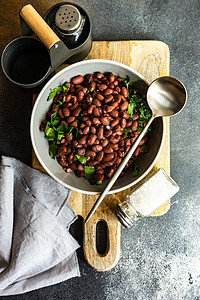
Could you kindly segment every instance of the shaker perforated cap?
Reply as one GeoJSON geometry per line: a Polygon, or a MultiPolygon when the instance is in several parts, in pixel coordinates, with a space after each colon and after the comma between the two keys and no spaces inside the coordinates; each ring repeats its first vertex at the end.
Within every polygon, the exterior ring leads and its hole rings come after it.
{"type": "Polygon", "coordinates": [[[81,15],[79,11],[76,7],[72,5],[67,4],[65,5],[61,5],[57,12],[56,11],[55,20],[55,24],[58,29],[66,34],[71,34],[77,31],[81,23],[81,15]]]}

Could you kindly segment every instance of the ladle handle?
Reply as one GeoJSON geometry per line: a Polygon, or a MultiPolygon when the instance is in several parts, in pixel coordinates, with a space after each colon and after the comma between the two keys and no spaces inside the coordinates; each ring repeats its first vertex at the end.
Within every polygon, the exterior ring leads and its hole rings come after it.
{"type": "Polygon", "coordinates": [[[29,26],[35,33],[39,38],[45,45],[49,50],[56,42],[60,41],[59,37],[54,33],[54,32],[43,19],[33,7],[31,4],[30,4],[23,6],[20,12],[20,15],[29,26]]]}
{"type": "Polygon", "coordinates": [[[143,137],[155,117],[153,114],[152,116],[132,146],[123,159],[118,168],[115,172],[105,189],[100,195],[99,197],[91,209],[89,213],[85,219],[84,222],[87,223],[95,211],[109,191],[116,181],[131,157],[132,156],[143,137]]]}

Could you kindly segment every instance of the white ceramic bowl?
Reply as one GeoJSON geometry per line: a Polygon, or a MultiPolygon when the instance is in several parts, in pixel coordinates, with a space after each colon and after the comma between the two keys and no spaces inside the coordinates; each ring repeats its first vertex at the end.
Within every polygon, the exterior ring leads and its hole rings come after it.
{"type": "MultiPolygon", "coordinates": [[[[137,88],[142,94],[146,93],[149,84],[140,74],[131,68],[120,63],[108,60],[97,59],[93,60],[88,60],[76,63],[67,67],[50,79],[41,91],[37,98],[32,112],[30,129],[31,131],[31,139],[34,150],[39,161],[48,174],[60,183],[69,189],[87,194],[97,194],[103,191],[109,179],[104,180],[103,185],[91,185],[87,179],[76,177],[74,173],[66,173],[56,160],[52,159],[49,155],[49,149],[48,140],[44,137],[44,133],[39,130],[40,125],[51,105],[52,101],[47,101],[50,90],[62,84],[78,74],[84,75],[88,73],[93,73],[99,71],[103,73],[106,72],[111,72],[115,75],[119,75],[121,77],[125,77],[128,75],[131,79],[131,83],[134,82],[137,88]]],[[[113,186],[109,193],[115,193],[121,191],[130,187],[138,182],[147,175],[154,165],[161,151],[164,142],[165,124],[162,118],[156,118],[153,123],[153,127],[149,141],[150,147],[150,151],[144,155],[139,156],[137,163],[139,167],[139,175],[136,177],[132,177],[130,169],[122,178],[119,178],[113,186]]]]}

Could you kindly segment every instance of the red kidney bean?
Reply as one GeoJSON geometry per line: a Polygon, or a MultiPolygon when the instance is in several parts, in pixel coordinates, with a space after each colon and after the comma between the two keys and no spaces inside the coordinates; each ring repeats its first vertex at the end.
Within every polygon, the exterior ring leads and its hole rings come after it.
{"type": "MultiPolygon", "coordinates": [[[[98,89],[100,91],[106,90],[107,89],[107,85],[103,84],[99,84],[98,89]]],[[[99,100],[100,100],[100,99],[99,98],[99,100]]]]}
{"type": "Polygon", "coordinates": [[[81,164],[80,164],[77,166],[77,170],[82,171],[84,171],[84,166],[81,164]]]}
{"type": "Polygon", "coordinates": [[[124,128],[126,127],[126,120],[127,119],[123,118],[121,120],[121,127],[124,128]]]}
{"type": "Polygon", "coordinates": [[[71,105],[69,109],[71,110],[69,111],[72,111],[76,109],[79,105],[80,104],[77,103],[73,104],[72,107],[71,105]]]}
{"type": "Polygon", "coordinates": [[[79,138],[79,143],[83,145],[86,144],[87,136],[88,135],[84,135],[83,138],[82,136],[80,140],[79,138]]]}
{"type": "Polygon", "coordinates": [[[126,127],[130,127],[132,124],[133,123],[132,120],[128,120],[126,124],[126,127]]]}
{"type": "Polygon", "coordinates": [[[66,121],[62,120],[61,119],[60,124],[66,124],[64,125],[68,126],[68,123],[66,121]]]}
{"type": "Polygon", "coordinates": [[[71,100],[72,96],[73,95],[69,94],[63,98],[63,102],[66,102],[64,101],[69,102],[71,100]],[[64,98],[65,98],[65,99],[64,100],[64,98]]]}
{"type": "Polygon", "coordinates": [[[115,96],[115,101],[119,104],[121,101],[121,95],[117,94],[115,96]]]}
{"type": "Polygon", "coordinates": [[[77,153],[76,151],[77,155],[83,156],[82,155],[84,156],[85,154],[85,148],[81,148],[77,149],[77,153]]]}
{"type": "Polygon", "coordinates": [[[114,101],[116,102],[111,103],[111,105],[112,107],[117,108],[118,106],[118,102],[114,101]]]}
{"type": "Polygon", "coordinates": [[[70,127],[78,127],[78,123],[75,121],[74,121],[68,125],[72,126],[70,127]]]}
{"type": "Polygon", "coordinates": [[[84,92],[83,91],[79,91],[77,95],[77,99],[79,103],[80,102],[83,100],[84,96],[84,92]]]}
{"type": "Polygon", "coordinates": [[[109,76],[108,77],[108,79],[111,81],[109,82],[114,82],[115,81],[115,77],[111,72],[109,76]]]}
{"type": "Polygon", "coordinates": [[[93,100],[93,104],[97,106],[97,107],[101,107],[102,103],[97,99],[96,98],[93,100]]]}
{"type": "Polygon", "coordinates": [[[67,167],[66,170],[67,173],[71,173],[72,171],[73,170],[69,167],[67,167]]]}
{"type": "Polygon", "coordinates": [[[104,126],[108,126],[110,123],[109,119],[107,118],[109,117],[101,117],[100,120],[101,122],[104,126]]]}
{"type": "Polygon", "coordinates": [[[103,146],[101,147],[106,147],[109,142],[108,139],[104,139],[101,144],[103,146]]]}
{"type": "Polygon", "coordinates": [[[129,103],[126,101],[125,101],[121,104],[119,105],[121,106],[119,106],[121,110],[127,110],[128,108],[129,103]]]}
{"type": "Polygon", "coordinates": [[[96,158],[99,164],[100,160],[101,162],[104,156],[104,151],[100,151],[99,153],[98,151],[96,158]]]}
{"type": "Polygon", "coordinates": [[[111,95],[113,93],[113,89],[108,88],[108,90],[107,88],[104,92],[104,95],[105,97],[111,95]]]}
{"type": "Polygon", "coordinates": [[[98,126],[99,125],[101,124],[101,120],[100,122],[99,118],[95,117],[92,119],[92,123],[98,126]]]}
{"type": "Polygon", "coordinates": [[[75,117],[74,116],[71,116],[67,117],[66,121],[69,123],[72,123],[75,119],[75,117]]]}
{"type": "Polygon", "coordinates": [[[112,126],[110,127],[114,127],[119,123],[119,119],[116,119],[112,121],[110,125],[112,126]]]}
{"type": "Polygon", "coordinates": [[[73,162],[73,154],[72,153],[68,155],[68,163],[71,165],[73,162]]]}
{"type": "Polygon", "coordinates": [[[135,151],[134,154],[134,156],[138,156],[140,153],[140,147],[138,146],[135,151]]]}
{"type": "MultiPolygon", "coordinates": [[[[96,168],[96,173],[99,174],[104,174],[104,170],[101,168],[97,169],[96,168]]],[[[96,167],[97,167],[97,166],[96,165],[96,167]]]]}
{"type": "Polygon", "coordinates": [[[69,133],[66,133],[66,137],[65,135],[67,141],[69,142],[72,141],[73,137],[73,135],[69,133]]]}
{"type": "Polygon", "coordinates": [[[58,112],[58,116],[62,119],[64,119],[64,117],[63,113],[61,109],[59,109],[58,112]]]}
{"type": "Polygon", "coordinates": [[[104,151],[103,149],[104,153],[113,153],[113,149],[109,143],[104,149],[104,151]]]}
{"type": "Polygon", "coordinates": [[[111,136],[113,132],[111,131],[113,130],[110,129],[106,130],[104,135],[106,136],[104,137],[108,137],[111,136]]]}
{"type": "Polygon", "coordinates": [[[87,125],[85,128],[84,126],[83,133],[85,135],[87,135],[89,133],[90,129],[89,125],[88,127],[87,125]]]}
{"type": "Polygon", "coordinates": [[[111,146],[113,150],[118,150],[119,146],[118,147],[118,143],[114,144],[110,142],[110,146],[111,146]]]}
{"type": "Polygon", "coordinates": [[[89,145],[93,145],[95,143],[97,136],[94,134],[90,134],[88,138],[87,142],[89,145]]]}
{"type": "Polygon", "coordinates": [[[78,117],[82,109],[80,108],[82,107],[79,107],[75,109],[72,113],[73,116],[78,117]]]}
{"type": "Polygon", "coordinates": [[[92,114],[93,110],[96,106],[95,105],[91,105],[88,109],[88,114],[92,114]]]}
{"type": "Polygon", "coordinates": [[[94,166],[98,164],[98,161],[96,160],[92,160],[88,162],[87,165],[90,166],[94,166]]]}
{"type": "Polygon", "coordinates": [[[104,174],[98,174],[98,173],[94,175],[94,180],[98,181],[102,181],[103,183],[104,178],[104,174]]]}
{"type": "Polygon", "coordinates": [[[92,93],[96,88],[96,84],[93,80],[93,82],[91,82],[89,88],[89,92],[92,93]]]}
{"type": "Polygon", "coordinates": [[[86,82],[89,83],[92,81],[94,76],[92,75],[94,74],[88,74],[86,77],[86,82]]]}
{"type": "Polygon", "coordinates": [[[126,87],[122,87],[121,90],[124,97],[127,98],[128,96],[128,91],[126,87]]]}
{"type": "Polygon", "coordinates": [[[131,125],[131,130],[134,131],[136,130],[138,126],[138,122],[136,120],[132,122],[134,123],[131,125]]]}
{"type": "Polygon", "coordinates": [[[111,178],[115,171],[115,170],[112,166],[111,169],[106,173],[108,174],[106,174],[108,178],[111,178]]]}
{"type": "Polygon", "coordinates": [[[100,72],[99,71],[96,75],[96,77],[99,79],[101,79],[105,76],[100,72]]]}
{"type": "Polygon", "coordinates": [[[99,101],[103,101],[104,100],[104,96],[102,94],[98,93],[97,92],[96,97],[99,101]]]}
{"type": "Polygon", "coordinates": [[[107,153],[109,154],[105,154],[103,158],[103,162],[110,162],[114,157],[114,153],[107,153]]]}
{"type": "Polygon", "coordinates": [[[57,111],[58,111],[59,107],[57,104],[53,104],[51,112],[53,113],[57,111]]]}
{"type": "Polygon", "coordinates": [[[115,109],[115,107],[110,105],[111,106],[107,106],[106,109],[106,111],[109,113],[115,109]]]}
{"type": "Polygon", "coordinates": [[[105,98],[104,103],[107,104],[111,102],[112,102],[113,98],[114,98],[113,95],[107,95],[109,96],[105,98]]]}
{"type": "Polygon", "coordinates": [[[91,120],[88,120],[85,122],[87,126],[91,126],[92,123],[91,120]]]}
{"type": "Polygon", "coordinates": [[[117,85],[115,89],[119,94],[121,92],[121,88],[118,86],[117,85]]]}
{"type": "Polygon", "coordinates": [[[70,113],[69,109],[66,107],[64,107],[63,110],[63,114],[66,118],[69,117],[70,113]]]}
{"type": "Polygon", "coordinates": [[[116,165],[119,165],[121,163],[122,159],[123,158],[117,157],[116,157],[115,161],[114,161],[116,165]]]}
{"type": "Polygon", "coordinates": [[[70,168],[73,170],[77,170],[77,163],[76,162],[72,162],[70,165],[70,168]]]}
{"type": "Polygon", "coordinates": [[[86,157],[90,157],[94,158],[96,156],[96,152],[88,149],[87,151],[86,149],[86,157]]]}
{"type": "Polygon", "coordinates": [[[92,111],[92,113],[95,117],[99,117],[101,114],[100,109],[95,107],[92,111]]]}
{"type": "Polygon", "coordinates": [[[118,118],[119,114],[118,110],[111,110],[113,111],[109,112],[110,116],[115,117],[113,118],[118,118]]]}
{"type": "Polygon", "coordinates": [[[92,151],[98,152],[102,150],[103,147],[100,145],[94,145],[91,147],[92,151]]]}
{"type": "Polygon", "coordinates": [[[59,147],[57,152],[58,154],[58,156],[60,156],[64,155],[67,151],[67,149],[65,145],[63,145],[59,147]]]}
{"type": "Polygon", "coordinates": [[[145,139],[143,138],[138,145],[139,146],[143,145],[145,143],[145,139]]]}
{"type": "Polygon", "coordinates": [[[129,114],[127,112],[123,111],[121,113],[122,118],[129,119],[129,114]]]}
{"type": "Polygon", "coordinates": [[[77,76],[72,79],[72,83],[75,84],[79,84],[83,83],[84,79],[84,77],[80,75],[77,76]]]}
{"type": "Polygon", "coordinates": [[[96,134],[96,128],[93,126],[90,127],[90,132],[94,134],[96,134]]]}
{"type": "Polygon", "coordinates": [[[116,135],[114,136],[112,135],[109,140],[110,140],[110,142],[114,144],[119,142],[120,138],[120,135],[116,135]]]}
{"type": "Polygon", "coordinates": [[[137,114],[136,113],[133,117],[134,120],[138,120],[139,119],[139,115],[137,114]]]}

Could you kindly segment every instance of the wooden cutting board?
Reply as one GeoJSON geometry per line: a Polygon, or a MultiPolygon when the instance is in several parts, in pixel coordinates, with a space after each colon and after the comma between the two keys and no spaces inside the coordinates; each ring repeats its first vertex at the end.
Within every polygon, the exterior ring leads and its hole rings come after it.
{"type": "MultiPolygon", "coordinates": [[[[110,195],[106,197],[91,218],[88,223],[83,224],[83,250],[86,261],[93,269],[100,271],[104,271],[112,269],[117,263],[120,257],[121,226],[113,213],[118,203],[123,201],[130,189],[125,190],[125,191],[110,195]],[[105,254],[99,254],[96,249],[96,226],[99,220],[106,222],[107,228],[107,248],[105,254]]],[[[122,41],[110,42],[100,41],[98,42],[93,42],[93,47],[87,59],[95,59],[99,58],[104,59],[108,59],[123,63],[133,68],[145,77],[150,84],[155,78],[166,75],[169,75],[169,49],[167,45],[159,41],[122,41]]],[[[68,203],[75,211],[77,215],[81,215],[84,219],[98,197],[93,195],[86,195],[76,192],[72,192],[68,203]]],[[[158,160],[152,171],[154,171],[160,167],[163,167],[170,174],[170,156],[169,133],[169,119],[165,119],[166,125],[166,133],[164,145],[162,151],[158,160]]],[[[170,209],[170,199],[165,204],[156,211],[152,216],[159,216],[164,214],[170,209]]],[[[32,162],[33,167],[38,169],[44,171],[33,151],[32,162]]],[[[64,67],[66,66],[61,66],[58,71],[64,67]]]]}

